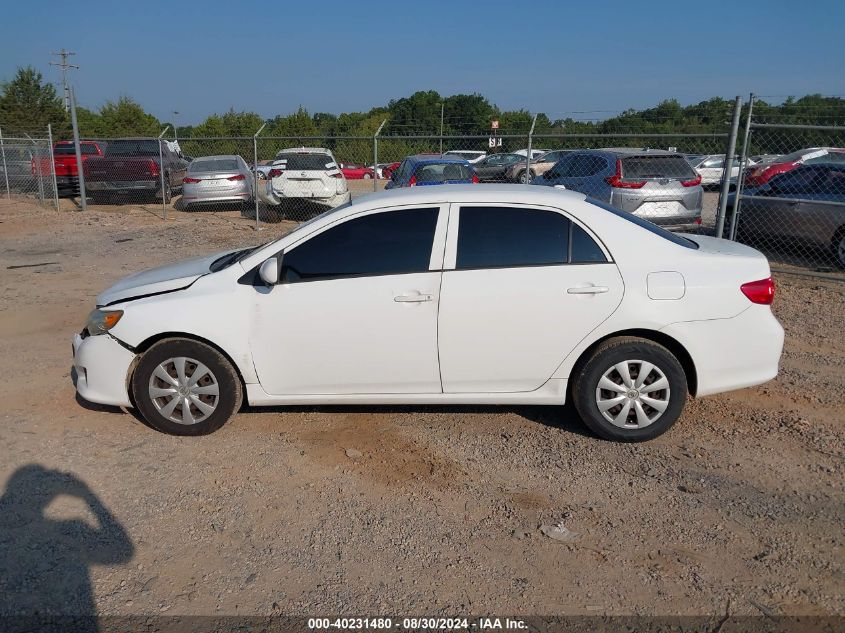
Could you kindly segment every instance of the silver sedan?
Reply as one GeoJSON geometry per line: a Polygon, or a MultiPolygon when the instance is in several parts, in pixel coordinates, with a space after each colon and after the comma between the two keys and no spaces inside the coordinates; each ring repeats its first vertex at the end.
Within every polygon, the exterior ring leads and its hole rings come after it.
{"type": "Polygon", "coordinates": [[[199,206],[206,206],[224,203],[246,203],[252,200],[254,187],[254,178],[250,169],[244,160],[239,155],[221,155],[197,158],[189,164],[183,184],[182,202],[186,210],[199,206]]]}

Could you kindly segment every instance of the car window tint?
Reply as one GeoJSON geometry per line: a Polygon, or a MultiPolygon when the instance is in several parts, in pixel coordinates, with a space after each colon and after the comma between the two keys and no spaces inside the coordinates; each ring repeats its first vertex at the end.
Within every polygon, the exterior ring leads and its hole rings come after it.
{"type": "Polygon", "coordinates": [[[600,262],[606,262],[607,258],[599,246],[589,235],[586,231],[573,222],[570,237],[571,244],[570,263],[577,263],[600,262]]]}
{"type": "Polygon", "coordinates": [[[561,264],[568,262],[568,250],[569,220],[561,214],[551,211],[503,207],[462,207],[460,213],[456,268],[461,269],[561,264]]]}
{"type": "Polygon", "coordinates": [[[653,155],[651,156],[640,156],[626,157],[622,159],[622,177],[628,179],[638,179],[661,178],[682,179],[693,178],[697,175],[688,162],[679,155],[653,155]]]}
{"type": "Polygon", "coordinates": [[[566,177],[570,174],[570,166],[577,156],[578,155],[566,155],[557,162],[547,173],[547,179],[566,177]]]}
{"type": "Polygon", "coordinates": [[[323,153],[288,153],[282,152],[277,155],[276,160],[285,162],[284,168],[288,170],[305,170],[324,171],[329,169],[328,165],[335,167],[334,161],[330,155],[323,153]]]}
{"type": "Polygon", "coordinates": [[[439,208],[421,208],[377,213],[349,220],[317,235],[284,254],[282,280],[288,283],[354,276],[395,274],[428,271],[434,234],[439,208]]]}

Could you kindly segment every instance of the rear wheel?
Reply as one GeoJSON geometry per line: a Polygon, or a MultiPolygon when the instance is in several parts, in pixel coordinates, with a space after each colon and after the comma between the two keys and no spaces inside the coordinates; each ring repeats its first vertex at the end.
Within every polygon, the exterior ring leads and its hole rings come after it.
{"type": "Polygon", "coordinates": [[[363,176],[363,179],[367,180],[372,179],[372,177],[369,173],[365,173],[363,176]]]}
{"type": "Polygon", "coordinates": [[[841,268],[845,268],[845,227],[841,227],[834,239],[833,250],[838,264],[841,268]]]}
{"type": "Polygon", "coordinates": [[[686,377],[683,368],[677,359],[668,349],[650,340],[632,337],[620,337],[603,342],[581,368],[573,382],[572,393],[575,408],[587,426],[600,437],[613,441],[634,442],[652,439],[662,434],[674,424],[682,412],[688,393],[686,377]]]}
{"type": "Polygon", "coordinates": [[[167,204],[171,202],[173,191],[172,193],[172,189],[169,178],[169,175],[165,174],[165,178],[163,188],[163,193],[162,198],[164,203],[167,204]]]}
{"type": "Polygon", "coordinates": [[[221,427],[240,407],[242,399],[242,386],[238,376],[228,359],[215,349],[198,341],[174,338],[158,342],[144,353],[132,377],[132,390],[135,403],[146,421],[155,428],[168,434],[192,436],[212,433],[221,427]]]}

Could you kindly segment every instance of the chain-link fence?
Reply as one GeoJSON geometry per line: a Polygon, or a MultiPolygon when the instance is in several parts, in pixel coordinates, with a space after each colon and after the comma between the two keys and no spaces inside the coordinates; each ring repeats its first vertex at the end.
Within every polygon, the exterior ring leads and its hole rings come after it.
{"type": "Polygon", "coordinates": [[[826,272],[845,268],[845,126],[788,125],[757,122],[752,118],[747,128],[747,141],[743,150],[743,159],[747,162],[737,191],[728,197],[725,236],[751,245],[763,251],[775,267],[785,265],[826,272]]]}
{"type": "Polygon", "coordinates": [[[44,130],[46,137],[18,136],[5,136],[0,128],[0,190],[8,200],[19,199],[37,200],[40,205],[58,208],[57,184],[52,151],[53,144],[49,130],[44,130]]]}
{"type": "MultiPolygon", "coordinates": [[[[83,139],[80,146],[87,200],[90,205],[140,205],[164,217],[177,213],[227,212],[257,226],[287,220],[304,221],[321,212],[380,189],[455,182],[512,183],[562,187],[589,195],[674,230],[695,231],[746,242],[764,251],[775,266],[789,265],[825,272],[845,268],[845,127],[770,123],[754,119],[753,103],[740,127],[740,99],[736,101],[733,124],[722,131],[702,133],[647,133],[577,134],[492,131],[478,135],[396,134],[377,132],[374,136],[285,137],[263,136],[216,138],[181,138],[83,139]]],[[[79,196],[75,146],[69,140],[50,144],[49,138],[2,138],[2,186],[7,196],[24,195],[51,205],[58,195],[79,196]]]]}

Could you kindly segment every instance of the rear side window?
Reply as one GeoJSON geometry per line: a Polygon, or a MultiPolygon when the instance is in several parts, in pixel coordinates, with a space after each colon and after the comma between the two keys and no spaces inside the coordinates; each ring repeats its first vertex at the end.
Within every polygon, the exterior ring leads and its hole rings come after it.
{"type": "Polygon", "coordinates": [[[460,211],[456,269],[564,264],[568,262],[568,245],[570,221],[560,213],[543,210],[502,207],[462,207],[460,211]]]}
{"type": "Polygon", "coordinates": [[[472,172],[469,166],[459,163],[426,163],[418,166],[414,174],[418,183],[432,183],[456,180],[469,180],[472,176],[472,172]]]}
{"type": "Polygon", "coordinates": [[[304,242],[283,255],[283,282],[290,283],[359,276],[383,275],[422,272],[428,271],[439,208],[421,208],[377,213],[346,221],[304,242]]]}
{"type": "Polygon", "coordinates": [[[284,162],[284,169],[289,170],[324,171],[330,168],[335,168],[336,165],[330,155],[322,153],[304,153],[300,154],[288,153],[281,153],[277,155],[277,162],[284,162]]]}
{"type": "Polygon", "coordinates": [[[590,203],[632,223],[677,245],[687,248],[694,249],[699,249],[698,245],[693,241],[675,234],[655,224],[628,212],[623,211],[601,201],[588,197],[586,200],[590,203]]]}
{"type": "Polygon", "coordinates": [[[606,262],[607,259],[604,253],[595,241],[588,235],[586,231],[576,224],[572,223],[571,227],[570,242],[571,246],[570,255],[570,263],[585,263],[606,262]]]}
{"type": "Polygon", "coordinates": [[[642,156],[626,157],[621,160],[622,168],[622,177],[626,179],[645,179],[654,178],[687,179],[696,177],[696,173],[685,159],[681,156],[653,155],[655,156],[642,156]]]}

